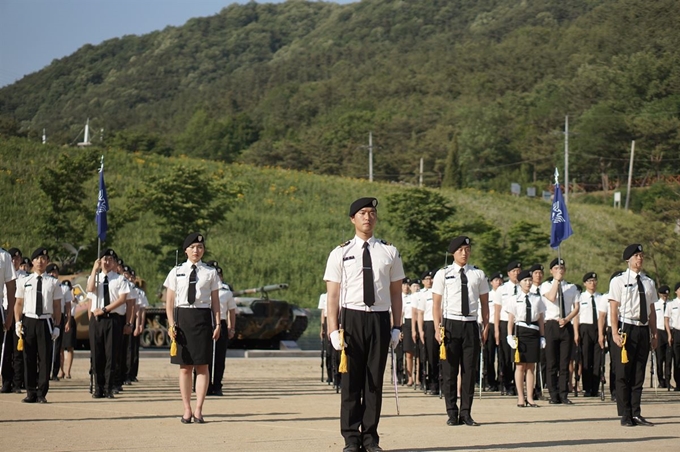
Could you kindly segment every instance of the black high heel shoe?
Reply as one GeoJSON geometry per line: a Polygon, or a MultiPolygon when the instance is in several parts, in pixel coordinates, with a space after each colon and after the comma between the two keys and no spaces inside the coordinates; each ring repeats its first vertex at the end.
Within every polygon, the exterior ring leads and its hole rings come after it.
{"type": "Polygon", "coordinates": [[[193,418],[195,422],[200,424],[204,424],[205,422],[202,416],[200,417],[194,416],[193,418]]]}
{"type": "Polygon", "coordinates": [[[192,423],[192,418],[191,415],[188,419],[183,417],[181,417],[181,423],[184,424],[188,424],[192,423]]]}

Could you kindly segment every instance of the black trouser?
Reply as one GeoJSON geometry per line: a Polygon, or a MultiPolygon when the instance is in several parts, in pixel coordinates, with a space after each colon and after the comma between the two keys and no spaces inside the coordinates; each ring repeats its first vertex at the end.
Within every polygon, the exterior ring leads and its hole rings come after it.
{"type": "Polygon", "coordinates": [[[558,321],[550,320],[545,323],[546,353],[547,377],[547,384],[551,399],[556,401],[560,400],[563,401],[568,398],[569,390],[568,386],[569,382],[569,364],[572,354],[572,349],[574,337],[573,326],[570,322],[564,325],[561,329],[558,321]]]}
{"type": "Polygon", "coordinates": [[[134,332],[136,329],[136,321],[134,321],[132,328],[133,333],[129,335],[129,345],[126,364],[127,370],[127,375],[126,380],[132,381],[136,378],[138,374],[139,362],[139,351],[141,335],[135,336],[134,332]]]}
{"type": "Polygon", "coordinates": [[[221,333],[219,339],[213,342],[214,350],[214,370],[212,366],[212,361],[209,365],[209,371],[212,378],[209,388],[209,392],[213,392],[222,388],[222,381],[225,369],[226,356],[228,345],[228,328],[226,319],[222,319],[220,323],[221,325],[221,333]]]}
{"type": "Polygon", "coordinates": [[[64,330],[66,323],[66,317],[61,313],[60,334],[54,342],[53,349],[54,356],[53,357],[52,378],[57,377],[61,366],[61,356],[62,340],[65,332],[64,330]]]}
{"type": "Polygon", "coordinates": [[[499,328],[500,332],[499,349],[499,371],[502,375],[502,379],[501,383],[504,387],[506,391],[510,391],[514,385],[514,380],[513,361],[514,353],[507,342],[506,338],[508,334],[508,322],[500,320],[499,328]]]}
{"type": "Polygon", "coordinates": [[[116,324],[115,333],[118,337],[119,348],[116,353],[115,367],[114,372],[114,386],[122,386],[127,375],[127,357],[129,350],[129,341],[130,335],[124,334],[124,331],[126,319],[126,315],[110,314],[114,317],[116,324]]]}
{"type": "Polygon", "coordinates": [[[12,325],[12,329],[11,332],[13,341],[12,346],[13,375],[13,385],[15,389],[25,387],[25,383],[24,378],[25,374],[24,369],[24,362],[23,351],[19,351],[17,348],[19,338],[16,334],[16,318],[15,321],[12,325]]]}
{"type": "Polygon", "coordinates": [[[4,353],[2,364],[0,371],[2,378],[2,384],[7,387],[11,386],[14,378],[13,357],[15,330],[14,322],[13,324],[12,322],[11,329],[5,332],[0,332],[0,357],[4,353]]]}
{"type": "Polygon", "coordinates": [[[324,347],[325,358],[326,382],[329,383],[334,381],[333,371],[334,365],[333,361],[334,357],[333,353],[335,350],[332,345],[332,342],[328,339],[327,324],[325,317],[322,326],[323,337],[322,344],[323,349],[324,347]]]}
{"type": "Polygon", "coordinates": [[[668,345],[668,335],[665,329],[657,329],[657,347],[655,351],[656,357],[656,370],[658,381],[660,386],[665,387],[670,384],[672,353],[672,347],[668,345]]]}
{"type": "MultiPolygon", "coordinates": [[[[673,364],[673,376],[675,384],[676,389],[680,387],[680,329],[671,329],[671,331],[673,342],[672,346],[673,364]]],[[[670,381],[667,381],[667,384],[670,384],[670,381]]]]}
{"type": "Polygon", "coordinates": [[[444,319],[445,332],[446,360],[442,363],[443,385],[443,393],[445,400],[448,419],[456,420],[458,416],[465,417],[470,415],[474,395],[476,366],[481,347],[479,337],[479,327],[476,321],[463,321],[444,319]],[[457,380],[460,367],[461,375],[461,393],[460,414],[457,405],[457,380]]]}
{"type": "Polygon", "coordinates": [[[616,393],[616,381],[615,368],[613,364],[613,360],[612,349],[615,346],[613,340],[612,334],[611,327],[607,327],[607,331],[608,351],[610,357],[609,378],[609,386],[610,394],[615,395],[616,393]]]}
{"type": "Polygon", "coordinates": [[[90,321],[90,327],[91,355],[95,377],[96,391],[108,392],[112,390],[114,383],[114,377],[115,365],[120,344],[120,334],[117,333],[118,325],[118,319],[114,318],[114,314],[106,314],[99,317],[98,321],[93,315],[90,321]]]}
{"type": "Polygon", "coordinates": [[[366,312],[347,309],[343,309],[344,323],[344,339],[347,344],[346,351],[348,371],[341,380],[341,432],[347,445],[372,445],[380,443],[377,429],[381,412],[383,381],[390,339],[390,312],[366,312]]]}
{"type": "Polygon", "coordinates": [[[416,322],[416,345],[415,343],[416,351],[416,356],[418,364],[418,379],[422,387],[427,389],[427,385],[426,387],[428,377],[427,374],[427,361],[426,346],[424,340],[424,336],[422,338],[416,322]]]}
{"type": "Polygon", "coordinates": [[[649,353],[650,345],[649,326],[636,326],[622,323],[623,331],[626,335],[626,342],[624,346],[627,352],[628,361],[625,365],[621,361],[622,349],[615,344],[611,344],[613,366],[616,374],[616,394],[618,415],[626,417],[640,416],[641,412],[640,404],[645,374],[645,369],[649,353]]]}
{"type": "Polygon", "coordinates": [[[428,381],[427,389],[431,391],[438,392],[439,390],[439,345],[435,338],[435,328],[434,321],[424,321],[425,345],[425,356],[428,381]]]}
{"type": "Polygon", "coordinates": [[[24,360],[25,370],[25,382],[28,395],[31,396],[35,395],[45,397],[49,389],[49,379],[51,367],[52,353],[52,343],[48,319],[35,319],[24,316],[23,320],[24,360]]]}
{"type": "Polygon", "coordinates": [[[496,374],[496,369],[495,365],[496,353],[498,347],[495,342],[495,329],[492,324],[488,329],[488,335],[486,343],[484,345],[483,354],[484,364],[486,375],[486,385],[490,387],[496,387],[499,383],[496,374]]]}
{"type": "Polygon", "coordinates": [[[600,371],[601,349],[598,342],[598,332],[597,325],[589,324],[581,324],[579,327],[579,335],[581,346],[582,378],[582,385],[585,395],[595,395],[599,392],[600,378],[600,371]]]}

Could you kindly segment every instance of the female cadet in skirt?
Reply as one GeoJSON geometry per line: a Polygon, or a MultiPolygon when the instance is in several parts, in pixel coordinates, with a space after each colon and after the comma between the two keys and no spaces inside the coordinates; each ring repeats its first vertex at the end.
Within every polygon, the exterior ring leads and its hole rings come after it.
{"type": "Polygon", "coordinates": [[[171,363],[180,365],[179,381],[184,410],[181,422],[185,424],[191,423],[192,419],[198,423],[204,423],[202,409],[208,386],[208,366],[212,359],[213,342],[220,337],[220,316],[219,297],[220,279],[216,270],[201,261],[205,251],[203,234],[193,233],[186,237],[183,247],[188,258],[186,262],[174,268],[168,275],[164,283],[167,290],[166,297],[166,310],[170,336],[177,344],[177,354],[171,357],[171,363]],[[196,409],[192,412],[191,404],[192,376],[196,370],[196,409]]]}
{"type": "Polygon", "coordinates": [[[532,285],[532,276],[530,270],[524,270],[519,275],[518,279],[521,290],[504,308],[508,313],[508,334],[507,339],[508,343],[513,350],[513,358],[516,362],[515,379],[518,398],[517,407],[538,407],[533,398],[533,390],[535,383],[535,363],[539,362],[540,348],[545,348],[544,327],[544,316],[545,308],[540,296],[530,290],[532,285]],[[524,395],[524,388],[525,376],[527,390],[526,401],[524,395]],[[519,361],[516,360],[517,348],[519,352],[519,361]]]}

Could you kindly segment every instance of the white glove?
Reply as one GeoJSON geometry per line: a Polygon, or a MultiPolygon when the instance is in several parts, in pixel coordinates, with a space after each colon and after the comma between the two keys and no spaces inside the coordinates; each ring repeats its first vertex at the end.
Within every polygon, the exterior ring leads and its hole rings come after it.
{"type": "Polygon", "coordinates": [[[342,346],[340,342],[340,337],[339,332],[340,331],[336,330],[332,332],[331,331],[330,338],[331,342],[334,349],[338,351],[342,350],[342,346]]]}
{"type": "Polygon", "coordinates": [[[515,336],[512,335],[508,335],[506,339],[507,339],[507,342],[512,349],[515,349],[516,347],[515,336]]]}
{"type": "Polygon", "coordinates": [[[52,331],[51,337],[52,341],[55,341],[58,337],[60,333],[60,328],[55,326],[52,331]]]}
{"type": "Polygon", "coordinates": [[[540,346],[542,349],[546,348],[546,341],[545,337],[540,337],[540,346]]]}
{"type": "Polygon", "coordinates": [[[390,346],[394,351],[398,345],[400,340],[401,332],[399,329],[393,328],[391,332],[390,346]]]}
{"type": "Polygon", "coordinates": [[[23,335],[22,327],[23,327],[22,323],[21,321],[17,321],[15,324],[15,331],[17,336],[20,337],[23,335]]]}

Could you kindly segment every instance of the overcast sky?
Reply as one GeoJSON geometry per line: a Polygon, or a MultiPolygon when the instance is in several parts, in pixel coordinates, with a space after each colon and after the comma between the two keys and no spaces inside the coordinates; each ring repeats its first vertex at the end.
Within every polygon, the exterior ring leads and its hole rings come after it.
{"type": "MultiPolygon", "coordinates": [[[[129,34],[143,34],[170,26],[182,25],[190,18],[214,15],[230,3],[247,3],[247,0],[0,0],[0,87],[10,84],[28,74],[42,69],[54,60],[71,54],[85,44],[98,44],[105,40],[129,34]]],[[[359,0],[331,0],[337,3],[348,3],[359,0]]],[[[277,3],[282,0],[270,0],[277,3]]]]}

